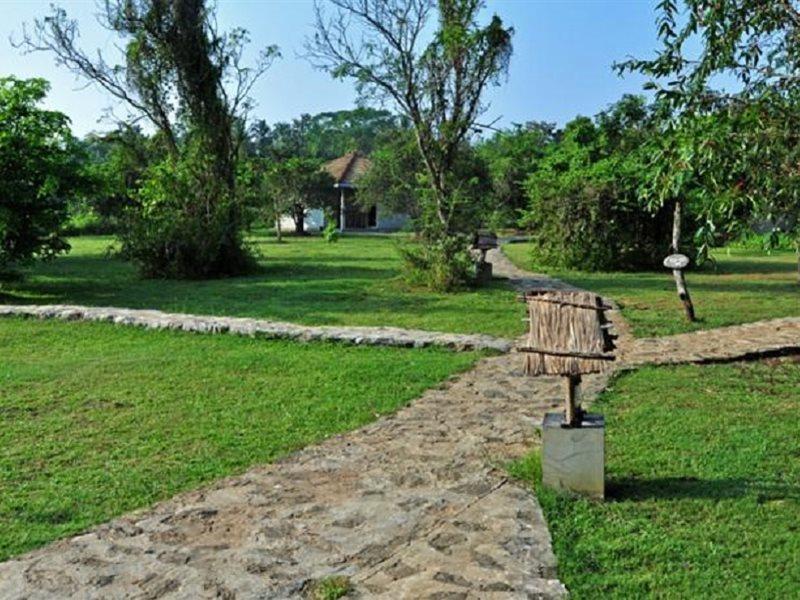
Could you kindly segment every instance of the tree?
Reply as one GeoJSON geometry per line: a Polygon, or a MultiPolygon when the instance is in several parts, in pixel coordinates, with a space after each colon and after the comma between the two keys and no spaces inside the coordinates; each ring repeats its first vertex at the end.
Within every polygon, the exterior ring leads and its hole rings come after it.
{"type": "Polygon", "coordinates": [[[29,51],[42,50],[52,52],[58,62],[92,82],[126,104],[133,114],[130,120],[148,119],[156,128],[169,156],[162,165],[147,172],[153,178],[140,200],[141,211],[131,213],[131,227],[123,238],[126,254],[139,262],[144,274],[152,276],[202,277],[239,273],[250,264],[240,236],[240,218],[236,187],[237,166],[251,102],[248,93],[278,52],[273,46],[263,51],[255,67],[245,67],[242,58],[248,35],[242,28],[224,34],[217,31],[214,15],[203,0],[107,0],[98,19],[104,27],[124,40],[125,64],[109,64],[101,53],[90,54],[78,47],[78,25],[57,7],[48,18],[35,21],[32,33],[27,32],[21,45],[29,51]],[[159,197],[157,193],[172,193],[180,190],[184,197],[159,197]]]}
{"type": "Polygon", "coordinates": [[[380,204],[392,212],[408,214],[412,219],[418,219],[421,212],[421,197],[424,193],[424,168],[413,131],[407,129],[398,131],[381,142],[370,157],[371,166],[361,177],[356,198],[359,204],[367,209],[380,204]]]}
{"type": "Polygon", "coordinates": [[[88,134],[81,143],[88,157],[86,171],[92,186],[83,197],[74,199],[69,203],[70,227],[76,221],[85,223],[77,230],[98,233],[118,233],[124,224],[126,211],[136,208],[138,190],[149,166],[164,159],[163,146],[155,139],[144,134],[139,127],[120,126],[116,130],[103,134],[88,134]]]}
{"type": "Polygon", "coordinates": [[[319,160],[295,157],[283,161],[268,163],[264,168],[261,180],[264,196],[269,202],[268,214],[275,224],[278,240],[281,240],[280,218],[290,212],[295,223],[295,231],[299,234],[304,233],[304,222],[309,208],[323,207],[332,200],[333,178],[323,169],[319,160]]]}
{"type": "Polygon", "coordinates": [[[16,266],[37,258],[48,259],[70,248],[58,232],[65,218],[68,199],[79,191],[84,184],[81,159],[76,142],[70,132],[68,118],[60,112],[43,110],[37,106],[45,98],[50,86],[44,79],[19,80],[13,77],[0,78],[0,275],[6,274],[16,266]]]}
{"type": "Polygon", "coordinates": [[[359,108],[354,110],[346,110],[320,113],[315,115],[304,114],[290,122],[280,122],[270,127],[264,120],[255,121],[250,129],[249,150],[252,155],[268,156],[274,159],[287,158],[296,156],[331,160],[354,150],[366,155],[371,154],[376,147],[377,141],[400,128],[400,119],[389,111],[366,108],[359,108]]]}
{"type": "Polygon", "coordinates": [[[484,4],[480,0],[354,0],[331,0],[335,10],[329,18],[320,3],[316,4],[316,35],[306,43],[310,60],[336,77],[353,79],[362,97],[368,101],[389,102],[410,122],[425,169],[425,194],[421,196],[422,210],[418,225],[427,258],[420,263],[439,274],[429,282],[435,287],[448,288],[463,283],[463,265],[470,232],[483,216],[465,201],[461,182],[455,175],[455,167],[467,141],[479,125],[478,120],[485,110],[484,93],[489,86],[498,84],[507,69],[512,50],[511,41],[513,29],[505,27],[498,16],[494,15],[486,26],[478,25],[478,13],[484,4]],[[438,20],[429,42],[423,47],[429,19],[434,11],[438,20]]]}
{"type": "Polygon", "coordinates": [[[524,125],[516,124],[510,129],[498,131],[477,146],[478,153],[488,166],[491,176],[495,210],[495,219],[502,226],[515,226],[528,202],[524,184],[526,178],[534,171],[549,145],[557,141],[557,130],[555,124],[540,122],[529,122],[524,125]]]}
{"type": "MultiPolygon", "coordinates": [[[[675,112],[676,127],[689,129],[696,137],[683,147],[692,147],[691,154],[705,153],[706,181],[714,175],[735,172],[746,174],[723,191],[722,197],[730,204],[721,214],[748,219],[755,215],[771,215],[777,210],[797,216],[800,212],[797,171],[800,86],[800,8],[795,0],[762,1],[758,0],[662,0],[657,7],[661,48],[655,58],[629,60],[617,65],[619,72],[638,71],[652,78],[646,86],[657,91],[659,98],[675,112]],[[739,126],[725,131],[703,121],[710,114],[739,126]],[[737,82],[726,91],[719,85],[720,79],[737,82]],[[747,211],[738,210],[744,203],[749,205],[747,211]]],[[[671,178],[678,180],[686,170],[686,162],[675,162],[677,173],[671,178]]],[[[796,231],[798,258],[798,277],[800,281],[800,232],[796,231]]]]}

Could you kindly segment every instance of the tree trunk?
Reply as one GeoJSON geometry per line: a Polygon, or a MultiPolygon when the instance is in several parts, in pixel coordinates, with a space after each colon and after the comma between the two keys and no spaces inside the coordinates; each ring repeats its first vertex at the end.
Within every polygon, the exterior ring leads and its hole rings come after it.
{"type": "MultiPolygon", "coordinates": [[[[683,305],[686,317],[689,322],[694,322],[696,318],[693,303],[686,284],[684,273],[682,269],[673,269],[673,274],[675,281],[678,295],[683,305]]],[[[677,199],[674,209],[672,239],[672,253],[678,253],[680,249],[682,210],[682,202],[677,199]]]]}
{"type": "Polygon", "coordinates": [[[279,243],[283,242],[282,241],[281,216],[278,214],[275,219],[275,223],[276,237],[277,242],[279,243]]]}
{"type": "Polygon", "coordinates": [[[295,233],[298,235],[305,235],[304,223],[305,215],[305,210],[302,205],[296,204],[293,210],[293,218],[295,225],[295,233]]]}

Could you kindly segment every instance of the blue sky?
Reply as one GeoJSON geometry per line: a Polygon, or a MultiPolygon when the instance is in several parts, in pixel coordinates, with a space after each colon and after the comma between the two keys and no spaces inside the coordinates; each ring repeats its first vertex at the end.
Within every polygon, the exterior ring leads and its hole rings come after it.
{"type": "MultiPolygon", "coordinates": [[[[501,125],[532,120],[554,121],[561,124],[579,114],[593,115],[626,92],[640,93],[642,79],[634,76],[619,77],[610,69],[613,62],[629,55],[649,56],[657,46],[654,8],[655,0],[487,0],[487,12],[495,12],[515,28],[514,51],[508,81],[490,94],[491,107],[484,121],[500,118],[501,125]]],[[[357,102],[351,83],[332,80],[328,74],[314,70],[300,55],[305,37],[312,32],[313,10],[312,0],[219,0],[218,18],[223,27],[242,26],[250,30],[254,48],[277,43],[283,55],[254,90],[255,116],[271,122],[287,120],[305,113],[351,108],[357,102]]],[[[100,121],[105,109],[114,105],[112,99],[96,88],[87,87],[63,68],[54,66],[53,57],[45,54],[23,55],[9,44],[9,36],[19,37],[23,24],[47,13],[50,0],[0,0],[0,74],[22,77],[43,76],[54,84],[47,106],[63,111],[71,117],[76,134],[109,128],[109,123],[100,121]]],[[[94,0],[56,1],[80,22],[84,48],[114,51],[115,37],[99,28],[93,16],[96,11],[94,0]]]]}

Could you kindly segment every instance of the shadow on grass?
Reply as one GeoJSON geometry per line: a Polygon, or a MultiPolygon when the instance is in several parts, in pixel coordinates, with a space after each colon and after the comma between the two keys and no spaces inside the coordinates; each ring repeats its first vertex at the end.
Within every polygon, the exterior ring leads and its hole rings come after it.
{"type": "Polygon", "coordinates": [[[800,502],[800,485],[771,481],[760,481],[742,478],[734,478],[707,480],[689,477],[669,477],[652,479],[636,478],[611,479],[607,486],[607,500],[613,502],[634,501],[694,499],[725,499],[740,498],[747,495],[754,496],[758,503],[787,500],[800,502]]]}

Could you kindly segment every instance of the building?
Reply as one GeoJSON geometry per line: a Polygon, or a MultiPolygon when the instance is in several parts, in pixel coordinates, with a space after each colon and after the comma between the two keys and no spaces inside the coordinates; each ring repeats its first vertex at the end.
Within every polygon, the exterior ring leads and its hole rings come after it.
{"type": "MultiPolygon", "coordinates": [[[[355,201],[359,179],[370,167],[370,160],[358,152],[350,152],[325,164],[323,168],[333,177],[336,197],[333,213],[338,228],[342,231],[396,231],[403,228],[408,221],[408,214],[396,213],[379,204],[366,210],[355,201]]],[[[310,209],[306,215],[305,226],[307,231],[320,230],[324,225],[324,211],[320,209],[310,209]]],[[[290,217],[284,217],[283,222],[287,223],[287,229],[293,225],[290,217]]]]}

